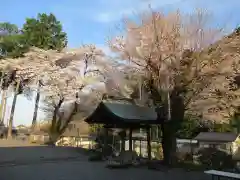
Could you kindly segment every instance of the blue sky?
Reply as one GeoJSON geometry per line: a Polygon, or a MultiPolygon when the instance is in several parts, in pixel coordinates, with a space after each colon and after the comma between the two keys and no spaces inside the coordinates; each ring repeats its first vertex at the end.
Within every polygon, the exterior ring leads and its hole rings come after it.
{"type": "MultiPolygon", "coordinates": [[[[122,16],[135,16],[137,12],[147,9],[149,3],[151,3],[153,8],[158,8],[166,12],[177,9],[179,9],[184,12],[189,12],[196,8],[202,8],[206,9],[213,14],[213,22],[217,25],[224,26],[229,32],[240,24],[240,0],[90,0],[86,1],[76,0],[40,0],[36,1],[24,0],[9,0],[1,2],[0,22],[6,21],[17,24],[20,28],[24,22],[26,17],[36,17],[37,13],[54,13],[62,23],[64,30],[68,33],[69,47],[76,48],[87,43],[93,43],[107,51],[105,43],[107,38],[117,31],[117,27],[121,21],[122,16]]],[[[33,108],[34,101],[27,101],[24,97],[20,97],[17,104],[15,118],[14,116],[15,125],[22,124],[30,124],[32,117],[33,108]]],[[[43,118],[43,113],[40,113],[39,119],[43,118]]],[[[8,104],[10,105],[11,99],[10,97],[8,104]]]]}
{"type": "MultiPolygon", "coordinates": [[[[22,95],[19,95],[17,100],[16,109],[15,107],[14,122],[14,126],[16,126],[21,124],[25,124],[30,125],[33,117],[34,107],[34,98],[31,99],[33,100],[28,100],[27,98],[22,95]]],[[[13,98],[11,97],[9,97],[7,101],[7,106],[6,111],[5,118],[4,122],[6,123],[9,118],[13,98]]],[[[38,112],[38,120],[44,120],[44,114],[42,110],[41,111],[41,107],[38,112]]]]}

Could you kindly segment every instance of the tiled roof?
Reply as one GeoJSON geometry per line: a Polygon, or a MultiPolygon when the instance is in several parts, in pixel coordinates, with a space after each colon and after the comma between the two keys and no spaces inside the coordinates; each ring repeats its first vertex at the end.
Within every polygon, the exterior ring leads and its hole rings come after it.
{"type": "Polygon", "coordinates": [[[235,133],[228,132],[224,133],[220,132],[202,132],[198,134],[194,139],[200,141],[217,142],[232,142],[236,140],[239,135],[235,133]]]}

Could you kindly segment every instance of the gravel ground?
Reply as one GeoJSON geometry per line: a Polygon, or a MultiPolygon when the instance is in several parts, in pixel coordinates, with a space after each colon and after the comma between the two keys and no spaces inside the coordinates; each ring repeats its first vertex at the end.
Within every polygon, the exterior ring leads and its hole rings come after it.
{"type": "Polygon", "coordinates": [[[75,148],[59,147],[47,147],[41,146],[43,147],[39,147],[35,146],[37,147],[15,147],[7,148],[8,147],[1,148],[0,146],[0,165],[5,163],[12,162],[29,162],[42,160],[46,160],[50,159],[51,160],[57,159],[61,159],[78,158],[80,154],[79,153],[75,148]]]}
{"type": "Polygon", "coordinates": [[[7,139],[0,139],[0,147],[23,147],[36,146],[40,146],[42,145],[32,144],[27,141],[14,139],[9,140],[7,139]]]}
{"type": "Polygon", "coordinates": [[[204,173],[190,172],[184,172],[180,170],[173,170],[169,172],[152,171],[152,170],[132,168],[128,169],[123,169],[113,170],[107,169],[103,163],[97,163],[85,161],[69,161],[58,163],[44,163],[40,164],[28,165],[9,167],[1,167],[0,170],[1,176],[0,180],[114,180],[146,180],[150,178],[153,179],[176,180],[206,180],[210,178],[202,174],[204,173]]]}
{"type": "MultiPolygon", "coordinates": [[[[1,147],[1,141],[0,144],[0,179],[3,180],[114,180],[146,180],[150,178],[153,179],[176,180],[206,180],[211,178],[200,172],[185,172],[177,169],[166,172],[157,171],[140,168],[135,168],[112,170],[105,168],[105,162],[89,162],[84,154],[76,148],[40,146],[31,146],[24,145],[24,147],[16,147],[21,145],[15,143],[15,147],[9,147],[6,145],[1,147]]],[[[13,146],[14,143],[9,143],[9,145],[13,146]]]]}

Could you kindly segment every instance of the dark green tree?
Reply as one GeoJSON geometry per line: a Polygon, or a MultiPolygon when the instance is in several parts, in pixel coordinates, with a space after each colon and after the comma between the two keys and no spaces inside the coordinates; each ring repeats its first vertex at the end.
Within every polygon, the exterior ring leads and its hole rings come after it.
{"type": "Polygon", "coordinates": [[[230,124],[234,132],[239,133],[240,133],[240,107],[239,107],[232,117],[230,121],[230,124]]]}
{"type": "Polygon", "coordinates": [[[179,130],[177,132],[177,137],[180,138],[187,139],[191,139],[195,137],[201,132],[208,132],[212,129],[212,125],[211,123],[207,121],[204,121],[201,119],[202,118],[197,116],[197,117],[189,115],[186,115],[181,123],[179,130]]]}
{"type": "Polygon", "coordinates": [[[6,57],[10,57],[15,58],[23,56],[24,53],[28,51],[28,47],[25,40],[24,35],[20,34],[11,34],[13,35],[8,35],[2,38],[2,41],[0,43],[0,57],[2,58],[6,57]]]}
{"type": "Polygon", "coordinates": [[[27,46],[25,37],[18,28],[15,24],[7,23],[9,22],[3,22],[5,23],[0,23],[0,58],[10,57],[14,57],[13,58],[22,56],[28,49],[28,46],[27,46]]]}
{"type": "Polygon", "coordinates": [[[181,126],[178,131],[177,133],[177,137],[182,138],[193,138],[196,134],[197,129],[200,128],[199,121],[195,119],[189,117],[185,117],[181,124],[181,126]]]}
{"type": "Polygon", "coordinates": [[[17,34],[19,31],[18,27],[14,24],[12,24],[8,22],[2,22],[4,23],[0,23],[0,37],[1,37],[12,34],[17,34]]]}
{"type": "Polygon", "coordinates": [[[215,123],[214,121],[213,126],[213,131],[216,132],[231,132],[232,130],[232,126],[228,123],[215,123]]]}
{"type": "Polygon", "coordinates": [[[37,17],[38,18],[27,18],[22,30],[29,46],[34,46],[43,49],[49,49],[60,50],[67,46],[67,37],[66,33],[62,31],[62,25],[52,13],[48,15],[44,13],[39,13],[37,17]]]}

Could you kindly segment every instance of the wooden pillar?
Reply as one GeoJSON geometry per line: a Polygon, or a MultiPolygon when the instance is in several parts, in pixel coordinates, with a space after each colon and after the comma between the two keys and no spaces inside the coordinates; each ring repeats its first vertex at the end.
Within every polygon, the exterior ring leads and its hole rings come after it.
{"type": "Polygon", "coordinates": [[[150,131],[150,127],[148,126],[146,130],[147,130],[147,145],[148,159],[151,160],[151,138],[150,131]]]}
{"type": "Polygon", "coordinates": [[[104,131],[104,141],[103,150],[103,154],[105,157],[107,153],[108,143],[108,130],[105,126],[104,131]]]}
{"type": "Polygon", "coordinates": [[[132,143],[132,128],[130,128],[129,131],[129,151],[132,152],[132,146],[133,148],[132,143]]]}
{"type": "Polygon", "coordinates": [[[121,143],[121,151],[125,151],[125,142],[126,132],[124,129],[121,133],[120,131],[121,143]]]}
{"type": "Polygon", "coordinates": [[[190,144],[191,152],[191,161],[194,162],[194,161],[193,154],[194,156],[193,148],[193,144],[192,140],[190,140],[190,144]]]}
{"type": "Polygon", "coordinates": [[[141,138],[139,142],[140,144],[140,156],[142,156],[142,142],[141,138]]]}
{"type": "Polygon", "coordinates": [[[136,151],[136,140],[134,138],[133,143],[133,151],[136,151]]]}

